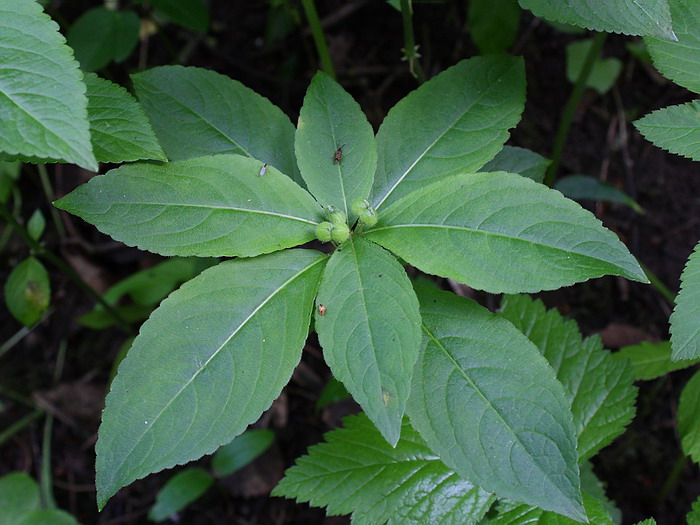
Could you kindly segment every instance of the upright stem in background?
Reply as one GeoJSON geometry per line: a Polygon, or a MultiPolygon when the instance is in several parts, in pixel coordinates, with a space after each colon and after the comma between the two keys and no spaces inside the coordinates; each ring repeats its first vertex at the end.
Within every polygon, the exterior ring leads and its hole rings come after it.
{"type": "Polygon", "coordinates": [[[640,262],[640,266],[645,273],[650,282],[650,284],[660,292],[663,297],[667,299],[671,305],[675,304],[676,295],[654,274],[647,266],[640,262]]]}
{"type": "Polygon", "coordinates": [[[412,8],[410,0],[401,0],[401,10],[403,22],[404,40],[404,58],[408,61],[410,73],[416,78],[419,84],[425,83],[425,75],[418,59],[420,55],[417,51],[417,47],[415,42],[412,19],[412,8]]]}
{"type": "Polygon", "coordinates": [[[314,0],[302,0],[302,5],[309,24],[321,64],[322,70],[334,79],[336,79],[335,73],[328,49],[327,43],[320,22],[317,11],[315,7],[314,0]]]}
{"type": "Polygon", "coordinates": [[[53,425],[53,416],[49,413],[47,413],[44,427],[42,443],[42,459],[40,477],[40,486],[42,503],[45,509],[55,509],[56,505],[53,493],[53,485],[51,463],[51,440],[53,425]]]}
{"type": "Polygon", "coordinates": [[[552,156],[552,162],[545,176],[544,183],[548,186],[552,186],[556,178],[559,169],[562,151],[566,143],[575,112],[585,89],[587,81],[589,77],[596,59],[597,59],[607,36],[605,32],[596,33],[582,68],[563,112],[555,138],[552,156]]]}
{"type": "Polygon", "coordinates": [[[37,167],[42,187],[46,197],[50,205],[50,211],[53,222],[59,237],[61,241],[64,241],[66,237],[66,232],[58,211],[51,203],[56,197],[45,166],[42,164],[38,164],[37,167]]]}

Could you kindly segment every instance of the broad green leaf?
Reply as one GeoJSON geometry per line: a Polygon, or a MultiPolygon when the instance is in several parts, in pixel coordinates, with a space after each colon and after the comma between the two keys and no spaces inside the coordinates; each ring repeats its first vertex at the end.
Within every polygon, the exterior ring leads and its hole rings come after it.
{"type": "Polygon", "coordinates": [[[41,209],[36,209],[32,215],[27,223],[27,231],[31,237],[35,240],[39,240],[45,230],[46,222],[44,217],[40,210],[41,209]]]}
{"type": "Polygon", "coordinates": [[[482,172],[491,172],[504,171],[510,173],[516,173],[540,183],[543,182],[546,171],[552,161],[529,150],[523,148],[508,146],[504,146],[502,150],[490,161],[479,170],[482,172]]]}
{"type": "Polygon", "coordinates": [[[316,412],[320,411],[325,406],[335,402],[350,398],[351,396],[345,387],[342,382],[338,381],[335,377],[331,376],[321,392],[316,403],[316,412]]]}
{"type": "Polygon", "coordinates": [[[377,160],[376,144],[372,128],[358,104],[344,89],[325,73],[319,71],[311,81],[300,114],[295,139],[295,151],[301,173],[309,190],[323,206],[332,205],[350,216],[350,206],[355,199],[369,197],[377,160]]]}
{"type": "Polygon", "coordinates": [[[223,153],[235,153],[255,158],[273,166],[299,183],[303,182],[300,177],[294,153],[294,137],[295,129],[288,117],[267,99],[236,81],[212,71],[193,67],[163,66],[132,76],[136,93],[168,158],[172,160],[179,160],[223,153]]]}
{"type": "Polygon", "coordinates": [[[583,27],[594,30],[635,35],[651,35],[668,40],[675,39],[669,8],[668,0],[519,0],[520,5],[525,9],[529,9],[538,17],[583,27]]]}
{"type": "Polygon", "coordinates": [[[97,444],[96,478],[98,506],[102,507],[118,489],[148,474],[210,454],[242,432],[267,409],[286,384],[299,361],[308,330],[313,302],[326,256],[310,250],[290,250],[254,258],[227,261],[205,271],[171,294],[143,325],[127,356],[122,362],[107,399],[97,444]]]}
{"type": "Polygon", "coordinates": [[[581,474],[581,488],[582,492],[598,500],[612,520],[617,525],[621,525],[622,521],[622,514],[619,508],[606,495],[605,483],[600,480],[593,471],[593,466],[589,460],[580,464],[581,474]]]}
{"type": "Polygon", "coordinates": [[[16,525],[80,525],[73,516],[61,510],[53,509],[46,509],[44,510],[36,510],[25,515],[18,521],[16,525]]]}
{"type": "Polygon", "coordinates": [[[670,0],[671,12],[673,19],[673,29],[677,37],[676,42],[651,38],[645,38],[655,67],[665,76],[682,86],[696,93],[700,93],[700,4],[695,0],[670,0]]]}
{"type": "Polygon", "coordinates": [[[212,484],[213,479],[209,473],[203,469],[191,467],[181,471],[168,480],[158,493],[156,497],[156,501],[154,505],[150,510],[148,514],[149,519],[156,522],[161,522],[172,516],[203,495],[212,484]]]}
{"type": "Polygon", "coordinates": [[[691,457],[696,463],[700,463],[700,371],[695,373],[688,383],[685,386],[681,394],[678,409],[678,427],[681,440],[682,448],[685,454],[691,457]]]}
{"type": "Polygon", "coordinates": [[[629,360],[632,366],[632,372],[635,380],[651,380],[662,376],[670,372],[686,368],[698,362],[699,359],[675,361],[672,360],[672,350],[670,341],[655,343],[644,341],[637,345],[626,346],[620,349],[614,356],[623,358],[629,360]]]}
{"type": "MultiPolygon", "coordinates": [[[[501,503],[499,506],[499,514],[497,518],[485,522],[489,525],[528,525],[532,524],[551,525],[576,525],[578,521],[547,511],[534,507],[526,505],[520,505],[509,503],[501,503]]],[[[590,495],[584,492],[583,494],[583,503],[588,521],[589,525],[615,525],[602,502],[590,495]]]]}
{"type": "Polygon", "coordinates": [[[475,288],[494,293],[534,292],[553,289],[607,274],[620,275],[636,281],[649,282],[637,262],[613,233],[605,229],[596,217],[559,193],[524,177],[500,172],[460,175],[449,177],[418,190],[396,202],[380,213],[377,225],[366,233],[368,238],[380,244],[425,272],[455,279],[475,288]]]}
{"type": "Polygon", "coordinates": [[[164,255],[196,256],[252,256],[302,244],[316,237],[315,228],[322,218],[323,210],[306,191],[271,166],[260,176],[260,161],[239,155],[219,155],[161,164],[142,164],[126,165],[94,178],[53,204],[97,226],[99,230],[127,244],[164,255]]]}
{"type": "Polygon", "coordinates": [[[118,163],[145,159],[160,160],[167,160],[140,105],[123,87],[88,72],[84,77],[87,88],[88,114],[93,149],[98,162],[118,163]]]}
{"type": "Polygon", "coordinates": [[[149,0],[150,4],[161,13],[171,20],[185,27],[204,33],[207,31],[209,24],[209,11],[207,5],[201,0],[149,0]]]}
{"type": "Polygon", "coordinates": [[[365,415],[345,417],[345,428],[326,433],[324,442],[309,448],[308,454],[298,459],[295,466],[287,470],[283,479],[273,491],[273,495],[293,498],[319,507],[326,506],[329,515],[353,513],[352,520],[353,524],[441,524],[470,525],[478,523],[495,500],[493,496],[460,477],[439,460],[405,418],[401,431],[401,440],[392,448],[365,415]]]}
{"type": "Polygon", "coordinates": [[[621,190],[610,184],[591,176],[581,175],[568,175],[558,179],[554,188],[570,199],[579,200],[586,200],[605,201],[619,203],[626,205],[639,213],[645,212],[631,197],[621,190]]]}
{"type": "Polygon", "coordinates": [[[48,272],[40,261],[31,255],[13,268],[5,283],[4,290],[6,304],[11,314],[24,325],[31,326],[40,320],[42,314],[49,307],[51,294],[48,272]]]}
{"type": "Polygon", "coordinates": [[[261,429],[253,429],[245,432],[237,437],[230,443],[221,447],[212,457],[212,468],[216,476],[221,477],[227,476],[246,466],[267,450],[273,444],[276,435],[271,430],[261,429]]]}
{"type": "MultiPolygon", "coordinates": [[[[700,100],[696,100],[689,103],[668,107],[652,112],[634,123],[635,126],[645,138],[657,146],[670,152],[700,161],[700,100]]],[[[697,67],[700,67],[700,59],[697,67]]]]}
{"type": "Polygon", "coordinates": [[[558,379],[563,385],[572,410],[574,426],[578,441],[579,462],[588,459],[623,432],[634,416],[637,390],[634,386],[631,368],[624,360],[614,358],[613,354],[604,349],[599,337],[595,336],[583,339],[575,320],[566,320],[554,309],[547,311],[541,300],[533,301],[529,296],[510,296],[504,299],[500,315],[509,321],[535,344],[554,370],[558,379]]]}
{"type": "Polygon", "coordinates": [[[393,256],[380,247],[363,239],[351,237],[334,252],[324,272],[316,303],[325,306],[325,312],[322,316],[317,308],[315,315],[315,326],[326,361],[335,377],[342,382],[389,442],[394,446],[399,438],[401,423],[410,389],[413,368],[418,356],[421,339],[419,306],[410,281],[403,268],[393,256]]]}
{"type": "Polygon", "coordinates": [[[2,125],[0,136],[0,150],[9,156],[34,161],[62,161],[74,163],[93,171],[97,171],[97,164],[91,149],[87,117],[87,100],[81,72],[56,24],[41,9],[40,5],[33,0],[0,0],[0,121],[2,125]]]}
{"type": "Polygon", "coordinates": [[[424,335],[422,350],[415,369],[407,411],[413,426],[445,463],[463,477],[501,497],[511,498],[580,520],[585,519],[581,498],[574,428],[565,392],[551,368],[535,346],[511,324],[470,300],[445,292],[422,287],[419,292],[424,335]]]}
{"type": "Polygon", "coordinates": [[[112,61],[121,62],[128,58],[138,43],[140,23],[138,15],[133,11],[117,11],[102,7],[95,7],[82,14],[74,23],[69,30],[67,36],[68,44],[74,49],[76,58],[80,63],[83,70],[89,72],[101,69],[112,61]]]}
{"type": "MultiPolygon", "coordinates": [[[[586,86],[595,90],[601,94],[605,94],[613,87],[622,69],[622,65],[621,61],[615,58],[610,58],[604,59],[596,57],[589,75],[586,81],[586,86]]],[[[593,42],[591,39],[587,40],[577,41],[567,45],[566,50],[567,63],[566,66],[566,74],[567,78],[571,83],[575,84],[581,73],[593,42]]]]}
{"type": "Polygon", "coordinates": [[[0,516],[0,522],[3,525],[16,525],[26,513],[40,509],[40,493],[38,483],[24,472],[13,472],[0,478],[0,508],[3,512],[0,516]]]}
{"type": "Polygon", "coordinates": [[[515,43],[521,16],[521,10],[516,0],[471,0],[469,4],[468,19],[471,38],[481,54],[494,54],[507,52],[515,43]]]}
{"type": "Polygon", "coordinates": [[[451,174],[476,171],[495,156],[509,136],[509,130],[518,123],[524,106],[525,92],[524,64],[521,58],[502,56],[488,56],[463,60],[424,84],[404,98],[388,114],[377,133],[378,163],[372,193],[374,207],[386,206],[417,189],[451,174]]]}
{"type": "Polygon", "coordinates": [[[700,496],[692,505],[691,511],[686,515],[686,520],[688,525],[700,525],[700,496]]]}
{"type": "Polygon", "coordinates": [[[676,305],[670,319],[671,342],[673,350],[672,357],[674,361],[700,358],[700,243],[699,241],[690,257],[681,276],[681,289],[676,298],[676,305]]]}

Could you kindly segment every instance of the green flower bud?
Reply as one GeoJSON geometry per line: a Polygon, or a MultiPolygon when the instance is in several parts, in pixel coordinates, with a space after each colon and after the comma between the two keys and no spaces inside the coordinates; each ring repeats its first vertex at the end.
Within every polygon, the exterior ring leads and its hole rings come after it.
{"type": "Polygon", "coordinates": [[[329,242],[332,238],[332,231],[334,230],[334,226],[329,222],[321,222],[316,229],[316,236],[320,241],[325,242],[329,242]]]}
{"type": "Polygon", "coordinates": [[[344,212],[338,209],[332,208],[330,210],[329,218],[330,222],[335,225],[340,224],[344,224],[347,222],[347,218],[344,212]]]}
{"type": "Polygon", "coordinates": [[[378,216],[375,210],[371,207],[370,207],[359,214],[359,220],[364,226],[369,227],[375,226],[378,220],[378,216]]]}
{"type": "Polygon", "coordinates": [[[333,224],[331,232],[331,237],[333,241],[339,244],[345,241],[349,236],[350,230],[347,224],[343,223],[333,224]]]}
{"type": "Polygon", "coordinates": [[[351,205],[352,212],[356,215],[359,216],[366,210],[370,208],[370,204],[368,200],[363,198],[361,198],[353,201],[351,205]]]}

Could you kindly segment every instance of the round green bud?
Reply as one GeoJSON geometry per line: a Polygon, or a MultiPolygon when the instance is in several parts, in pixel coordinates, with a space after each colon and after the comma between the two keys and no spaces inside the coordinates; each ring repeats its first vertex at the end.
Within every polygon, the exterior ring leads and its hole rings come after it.
{"type": "Polygon", "coordinates": [[[331,241],[332,237],[332,232],[334,229],[333,225],[329,222],[321,222],[316,229],[316,235],[317,239],[323,242],[327,242],[331,241]]]}
{"type": "Polygon", "coordinates": [[[370,207],[363,212],[359,214],[359,220],[364,226],[369,227],[375,226],[378,220],[378,216],[375,210],[370,207]]]}
{"type": "Polygon", "coordinates": [[[344,224],[347,222],[347,218],[344,212],[335,208],[334,210],[330,212],[329,218],[331,223],[335,225],[340,224],[344,224]]]}
{"type": "Polygon", "coordinates": [[[360,198],[353,201],[351,205],[352,212],[356,215],[359,216],[366,210],[370,208],[370,204],[368,200],[363,198],[360,198]]]}
{"type": "Polygon", "coordinates": [[[345,241],[349,236],[350,230],[346,223],[339,223],[333,225],[331,232],[331,237],[333,241],[339,244],[345,241]]]}

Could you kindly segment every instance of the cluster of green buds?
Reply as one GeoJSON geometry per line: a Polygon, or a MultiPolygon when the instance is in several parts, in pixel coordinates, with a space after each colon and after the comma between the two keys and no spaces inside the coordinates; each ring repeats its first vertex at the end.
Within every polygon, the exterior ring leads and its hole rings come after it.
{"type": "Polygon", "coordinates": [[[366,227],[371,227],[376,225],[378,218],[376,212],[367,199],[356,199],[351,206],[353,213],[358,216],[359,222],[366,227]]]}
{"type": "Polygon", "coordinates": [[[323,242],[327,242],[332,241],[339,244],[345,241],[349,236],[350,230],[347,224],[347,218],[344,212],[329,206],[328,210],[329,214],[329,221],[325,221],[318,224],[316,231],[316,235],[319,240],[323,242]]]}

